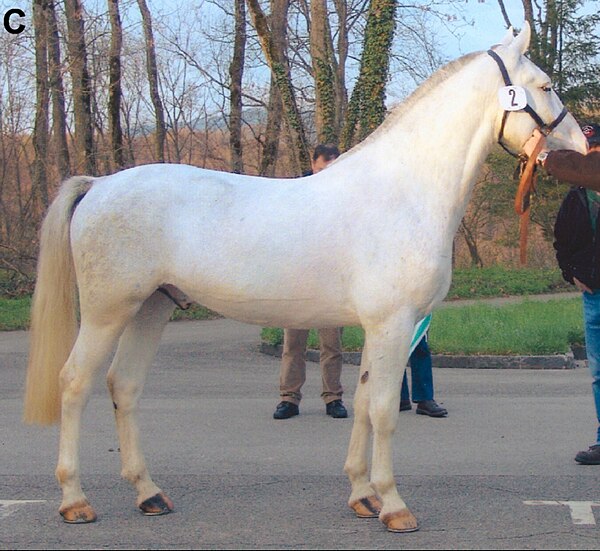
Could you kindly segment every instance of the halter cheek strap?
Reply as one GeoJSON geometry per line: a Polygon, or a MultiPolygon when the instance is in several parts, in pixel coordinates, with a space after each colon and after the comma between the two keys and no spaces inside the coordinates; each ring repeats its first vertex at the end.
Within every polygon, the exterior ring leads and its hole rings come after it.
{"type": "MultiPolygon", "coordinates": [[[[534,153],[529,159],[521,158],[521,177],[515,200],[515,210],[520,217],[520,259],[521,265],[527,265],[527,240],[531,195],[535,189],[536,175],[535,171],[537,155],[541,149],[541,139],[536,146],[534,153]]],[[[526,104],[522,110],[529,114],[535,121],[541,133],[546,136],[552,132],[561,122],[567,114],[567,110],[565,106],[556,119],[549,124],[545,124],[543,120],[530,105],[526,104]]],[[[499,68],[506,86],[512,86],[510,77],[503,61],[497,53],[492,50],[488,50],[488,54],[495,60],[499,68]]],[[[503,135],[506,122],[510,111],[504,110],[498,138],[498,142],[509,154],[519,157],[509,150],[503,142],[503,135]]]]}
{"type": "MultiPolygon", "coordinates": [[[[568,112],[565,106],[556,118],[556,119],[549,124],[545,124],[543,120],[531,106],[528,104],[522,109],[532,117],[538,126],[539,130],[546,136],[550,134],[562,121],[568,112]]],[[[511,86],[512,82],[505,65],[500,56],[494,51],[490,49],[487,52],[496,62],[499,68],[506,86],[511,86]]],[[[506,145],[503,142],[503,137],[505,125],[510,111],[505,110],[503,116],[498,138],[498,142],[507,152],[516,157],[518,156],[508,149],[506,145]]]]}

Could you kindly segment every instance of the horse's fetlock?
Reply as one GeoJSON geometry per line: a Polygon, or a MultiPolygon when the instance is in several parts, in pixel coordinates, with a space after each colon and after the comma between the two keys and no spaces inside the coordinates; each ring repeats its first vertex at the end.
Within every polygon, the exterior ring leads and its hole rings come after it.
{"type": "Polygon", "coordinates": [[[146,470],[145,466],[140,464],[130,467],[123,468],[121,472],[121,477],[129,482],[135,486],[144,478],[146,474],[146,470]]]}
{"type": "Polygon", "coordinates": [[[371,478],[371,485],[379,496],[386,494],[395,487],[395,482],[393,478],[387,477],[380,478],[371,478]]]}

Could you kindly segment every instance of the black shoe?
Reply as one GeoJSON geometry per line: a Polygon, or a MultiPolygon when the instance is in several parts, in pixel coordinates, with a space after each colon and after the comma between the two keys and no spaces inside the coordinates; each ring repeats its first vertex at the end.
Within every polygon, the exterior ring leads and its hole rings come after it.
{"type": "Polygon", "coordinates": [[[581,464],[592,465],[600,465],[600,445],[595,445],[590,447],[588,451],[580,451],[576,456],[574,460],[581,464]]]}
{"type": "Polygon", "coordinates": [[[422,415],[427,415],[431,417],[444,417],[448,415],[448,411],[444,408],[440,406],[433,400],[425,400],[417,403],[416,413],[422,415]]]}
{"type": "Polygon", "coordinates": [[[348,418],[348,412],[343,404],[341,399],[338,399],[326,404],[326,414],[331,416],[334,418],[348,418]]]}
{"type": "Polygon", "coordinates": [[[296,404],[286,401],[281,401],[277,406],[273,416],[274,419],[286,419],[290,418],[299,414],[299,408],[296,404]]]}
{"type": "Polygon", "coordinates": [[[401,400],[400,403],[399,410],[400,412],[405,411],[411,410],[412,408],[411,401],[409,400],[401,400]]]}

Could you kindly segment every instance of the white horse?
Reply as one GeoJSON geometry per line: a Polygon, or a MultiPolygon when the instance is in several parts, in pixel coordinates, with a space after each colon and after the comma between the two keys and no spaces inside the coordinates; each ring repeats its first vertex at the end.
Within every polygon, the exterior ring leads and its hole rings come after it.
{"type": "MultiPolygon", "coordinates": [[[[497,93],[504,85],[498,61],[483,51],[447,64],[392,113],[375,133],[320,174],[300,179],[264,179],[167,164],[146,165],[101,178],[77,177],[64,183],[44,222],[32,320],[32,340],[26,392],[25,420],[47,424],[61,419],[60,451],[56,474],[64,492],[60,512],[66,522],[89,522],[97,518],[80,485],[78,447],[82,414],[94,374],[119,343],[107,377],[121,446],[122,475],[137,488],[137,504],[146,515],[169,512],[174,505],[149,476],[139,444],[136,410],[148,367],[157,349],[160,336],[174,306],[157,288],[165,283],[174,284],[194,300],[229,317],[247,322],[294,328],[325,327],[359,324],[365,329],[366,342],[354,404],[354,422],[345,469],[352,487],[349,503],[359,517],[378,516],[390,531],[415,531],[418,524],[397,491],[393,473],[391,439],[397,423],[401,380],[415,323],[442,301],[451,281],[451,245],[469,198],[474,181],[503,125],[504,145],[518,152],[537,124],[526,112],[512,113],[505,122],[497,93]],[[76,289],[79,293],[80,328],[77,332],[76,289]],[[370,476],[367,455],[372,434],[372,460],[370,476]]],[[[531,33],[528,26],[515,38],[511,31],[495,49],[515,84],[525,87],[528,105],[546,122],[555,120],[563,108],[546,75],[524,56],[531,33]]],[[[586,151],[586,142],[571,114],[565,116],[548,138],[549,147],[586,151]]]]}

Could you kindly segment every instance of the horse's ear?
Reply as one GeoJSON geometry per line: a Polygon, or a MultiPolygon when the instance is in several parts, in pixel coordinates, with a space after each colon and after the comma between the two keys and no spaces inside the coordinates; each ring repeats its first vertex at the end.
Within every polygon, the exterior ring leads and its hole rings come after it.
{"type": "Polygon", "coordinates": [[[514,39],[511,45],[512,47],[517,49],[521,55],[525,54],[529,47],[531,36],[531,28],[528,22],[526,20],[521,31],[514,39]]]}
{"type": "Polygon", "coordinates": [[[502,40],[500,45],[507,47],[512,43],[514,39],[514,35],[513,28],[514,27],[510,26],[506,34],[502,40]]]}

